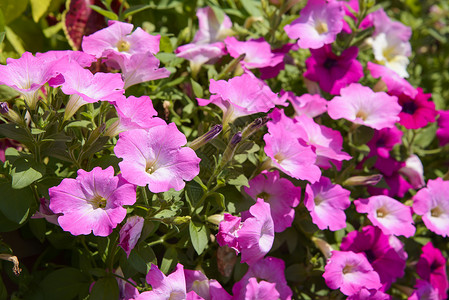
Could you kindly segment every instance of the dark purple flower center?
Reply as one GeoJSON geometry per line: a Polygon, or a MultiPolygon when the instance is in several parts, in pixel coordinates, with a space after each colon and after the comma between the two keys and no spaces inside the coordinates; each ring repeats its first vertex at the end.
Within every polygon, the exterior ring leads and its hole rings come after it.
{"type": "Polygon", "coordinates": [[[430,270],[432,274],[433,273],[436,272],[434,271],[441,267],[441,265],[438,261],[434,260],[430,266],[430,270]]]}
{"type": "Polygon", "coordinates": [[[325,68],[329,70],[333,68],[337,63],[338,61],[335,59],[328,57],[325,61],[323,65],[324,67],[325,68]]]}
{"type": "Polygon", "coordinates": [[[402,112],[412,115],[414,114],[418,107],[413,101],[407,101],[409,102],[405,102],[402,107],[402,112]]]}
{"type": "Polygon", "coordinates": [[[376,256],[372,250],[370,249],[365,251],[364,251],[367,258],[370,263],[371,263],[376,260],[376,256]]]}
{"type": "Polygon", "coordinates": [[[379,147],[383,147],[387,144],[386,143],[385,139],[381,138],[379,138],[376,142],[376,147],[381,148],[379,147]]]}

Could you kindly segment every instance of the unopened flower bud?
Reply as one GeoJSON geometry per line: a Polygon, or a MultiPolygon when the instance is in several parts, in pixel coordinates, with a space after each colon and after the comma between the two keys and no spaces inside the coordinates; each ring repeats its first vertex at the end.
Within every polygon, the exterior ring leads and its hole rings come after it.
{"type": "Polygon", "coordinates": [[[13,110],[10,110],[7,102],[0,102],[0,113],[6,117],[9,120],[16,123],[22,123],[23,121],[21,117],[13,110]]]}
{"type": "Polygon", "coordinates": [[[179,225],[181,224],[190,222],[191,218],[190,216],[177,216],[179,217],[175,217],[173,221],[174,224],[179,225]]]}
{"type": "Polygon", "coordinates": [[[375,175],[363,176],[354,176],[347,179],[343,182],[344,187],[345,186],[355,186],[366,185],[370,185],[374,186],[375,185],[381,180],[383,176],[380,174],[373,174],[375,175]]]}
{"type": "Polygon", "coordinates": [[[247,138],[263,127],[268,121],[270,119],[267,117],[261,117],[263,118],[258,118],[256,119],[243,130],[242,135],[242,139],[246,139],[247,138]]]}
{"type": "Polygon", "coordinates": [[[7,103],[5,102],[0,102],[0,112],[1,114],[5,114],[9,112],[9,108],[7,103]]]}
{"type": "Polygon", "coordinates": [[[238,145],[242,139],[242,134],[243,133],[239,132],[232,137],[230,142],[224,152],[223,157],[221,164],[223,165],[230,161],[232,158],[238,145]]]}
{"type": "Polygon", "coordinates": [[[216,214],[209,216],[207,219],[207,221],[218,226],[223,219],[224,219],[224,215],[222,214],[216,214]]]}
{"type": "Polygon", "coordinates": [[[217,124],[212,127],[209,131],[196,139],[190,143],[189,147],[194,150],[196,150],[203,146],[207,143],[212,140],[219,135],[223,128],[221,124],[217,124]]]}
{"type": "Polygon", "coordinates": [[[312,240],[317,247],[323,254],[326,259],[329,259],[331,255],[331,253],[334,249],[325,241],[319,238],[313,237],[312,236],[312,240]]]}

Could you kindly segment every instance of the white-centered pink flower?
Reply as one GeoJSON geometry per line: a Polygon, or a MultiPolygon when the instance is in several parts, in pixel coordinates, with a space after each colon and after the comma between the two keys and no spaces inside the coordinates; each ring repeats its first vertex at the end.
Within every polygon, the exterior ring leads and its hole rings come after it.
{"type": "Polygon", "coordinates": [[[80,169],[76,179],[70,178],[66,178],[57,186],[49,189],[50,201],[50,208],[53,212],[64,214],[58,218],[59,225],[66,231],[68,231],[74,235],[89,234],[93,231],[93,234],[99,236],[108,236],[117,225],[118,223],[122,222],[126,215],[126,209],[122,205],[133,205],[136,200],[136,193],[135,186],[129,183],[120,176],[114,176],[114,168],[111,166],[104,170],[99,167],[95,167],[90,173],[80,169]]]}
{"type": "Polygon", "coordinates": [[[313,184],[307,184],[304,203],[311,215],[313,223],[317,225],[320,230],[329,228],[329,230],[334,231],[342,229],[346,227],[346,216],[344,212],[351,204],[349,197],[351,192],[336,184],[332,184],[329,178],[321,177],[319,181],[313,184]]]}
{"type": "Polygon", "coordinates": [[[134,129],[146,129],[160,125],[166,125],[165,121],[157,117],[157,112],[153,107],[151,99],[147,96],[142,96],[138,98],[133,96],[127,98],[123,96],[123,97],[116,100],[113,104],[116,108],[119,119],[108,128],[105,135],[114,136],[122,132],[134,129]]]}
{"type": "Polygon", "coordinates": [[[172,188],[178,191],[185,187],[185,181],[189,181],[199,174],[199,164],[200,160],[192,149],[187,147],[181,147],[187,143],[186,137],[179,131],[174,123],[166,125],[161,125],[150,128],[146,130],[142,129],[135,129],[121,133],[114,150],[116,156],[123,159],[119,164],[120,169],[125,179],[139,186],[144,186],[148,185],[149,190],[154,193],[165,192],[172,188]]]}
{"type": "Polygon", "coordinates": [[[285,98],[289,100],[293,107],[297,116],[306,115],[312,118],[318,116],[327,111],[327,105],[328,101],[320,96],[319,94],[304,94],[300,96],[296,96],[293,92],[287,91],[288,92],[281,91],[281,98],[285,98]]]}
{"type": "Polygon", "coordinates": [[[392,128],[399,119],[399,114],[403,108],[398,103],[397,97],[389,95],[383,92],[374,92],[369,88],[357,83],[353,83],[347,87],[341,89],[341,96],[334,97],[328,104],[328,114],[334,120],[343,118],[357,124],[364,125],[379,130],[385,128],[392,128]]]}
{"type": "Polygon", "coordinates": [[[249,188],[245,186],[245,192],[255,200],[261,198],[270,205],[271,214],[274,224],[274,232],[281,232],[292,225],[295,214],[294,208],[300,203],[301,192],[301,188],[295,186],[288,179],[280,177],[279,172],[276,170],[272,172],[263,172],[249,181],[249,188]]]}
{"type": "Polygon", "coordinates": [[[414,235],[416,229],[413,224],[411,207],[407,206],[396,200],[388,196],[382,195],[378,195],[365,199],[359,199],[354,201],[358,213],[368,213],[368,218],[373,224],[381,229],[384,234],[391,235],[402,235],[406,237],[410,237],[414,235]]]}
{"type": "Polygon", "coordinates": [[[440,178],[436,178],[435,180],[429,180],[426,187],[418,191],[416,195],[413,198],[413,210],[416,214],[421,215],[424,223],[429,230],[444,237],[449,236],[449,194],[448,196],[449,181],[444,181],[440,178]]]}
{"type": "Polygon", "coordinates": [[[328,1],[324,0],[309,0],[306,6],[301,10],[299,18],[295,20],[290,24],[284,27],[284,29],[290,39],[299,39],[298,42],[299,47],[304,48],[309,48],[314,49],[321,48],[323,45],[333,43],[336,39],[337,34],[341,32],[343,28],[343,22],[345,13],[341,1],[336,1],[332,0],[328,1]]]}
{"type": "Polygon", "coordinates": [[[351,251],[332,251],[331,257],[325,267],[325,271],[323,275],[326,283],[330,288],[335,289],[339,288],[342,293],[348,296],[358,293],[362,288],[371,289],[379,289],[382,285],[378,274],[374,270],[363,253],[355,253],[351,251]]]}
{"type": "Polygon", "coordinates": [[[108,24],[109,26],[90,35],[83,37],[82,46],[83,51],[98,58],[103,57],[107,57],[112,53],[120,56],[129,58],[133,55],[139,53],[151,52],[153,55],[159,52],[160,35],[152,36],[139,27],[133,32],[133,24],[110,20],[108,24]]]}
{"type": "Polygon", "coordinates": [[[236,118],[261,112],[267,112],[275,106],[274,102],[278,101],[278,97],[268,86],[258,79],[248,74],[244,74],[240,76],[232,78],[227,81],[222,80],[216,81],[213,79],[210,80],[210,92],[216,95],[211,95],[209,100],[197,98],[199,105],[204,106],[211,103],[216,105],[222,109],[223,113],[223,123],[225,124],[234,121],[236,118]]]}
{"type": "Polygon", "coordinates": [[[229,53],[232,57],[236,58],[245,53],[245,58],[241,61],[242,66],[246,67],[248,69],[270,67],[276,66],[283,61],[283,56],[273,54],[270,44],[262,38],[257,39],[253,39],[246,41],[239,41],[234,37],[227,37],[224,42],[229,53]]]}
{"type": "Polygon", "coordinates": [[[137,300],[165,300],[169,299],[176,300],[181,300],[186,299],[186,284],[183,265],[178,263],[174,272],[167,276],[155,265],[152,263],[151,268],[146,276],[146,282],[150,284],[153,289],[150,291],[144,292],[134,299],[137,300]]]}

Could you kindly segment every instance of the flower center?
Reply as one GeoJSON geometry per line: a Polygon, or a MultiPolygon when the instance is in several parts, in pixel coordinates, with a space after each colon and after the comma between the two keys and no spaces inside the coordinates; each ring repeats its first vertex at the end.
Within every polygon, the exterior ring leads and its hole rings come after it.
{"type": "Polygon", "coordinates": [[[391,47],[386,47],[382,52],[383,55],[385,59],[389,62],[394,61],[397,55],[396,54],[396,49],[394,47],[390,46],[391,47]]]}
{"type": "Polygon", "coordinates": [[[356,118],[359,118],[363,120],[364,122],[367,119],[368,115],[365,111],[361,110],[359,110],[356,115],[356,118]]]}
{"type": "Polygon", "coordinates": [[[277,153],[274,157],[277,163],[281,163],[285,158],[285,156],[281,153],[277,153]]]}
{"type": "Polygon", "coordinates": [[[92,199],[87,201],[93,206],[94,209],[98,209],[99,208],[104,209],[106,207],[107,201],[106,199],[99,195],[97,195],[92,199]]]}
{"type": "Polygon", "coordinates": [[[121,40],[117,43],[116,47],[117,46],[118,51],[122,52],[126,52],[129,51],[130,47],[130,46],[129,42],[122,40],[121,40]]]}
{"type": "Polygon", "coordinates": [[[185,294],[181,292],[177,291],[178,292],[171,292],[170,294],[170,298],[169,296],[168,300],[178,300],[185,299],[185,294]]]}
{"type": "Polygon", "coordinates": [[[336,66],[337,62],[337,60],[332,58],[327,57],[323,65],[327,70],[329,70],[336,66]]]}
{"type": "Polygon", "coordinates": [[[157,161],[155,160],[153,161],[147,161],[146,166],[146,172],[150,174],[154,173],[155,172],[157,168],[156,163],[157,161]]]}
{"type": "Polygon", "coordinates": [[[407,101],[409,102],[405,102],[402,107],[402,112],[412,115],[414,114],[418,107],[417,106],[414,101],[407,101]]]}
{"type": "Polygon", "coordinates": [[[345,274],[353,272],[353,271],[355,267],[354,265],[348,264],[349,265],[345,265],[345,267],[344,267],[342,272],[344,273],[342,274],[345,274]]]}
{"type": "Polygon", "coordinates": [[[261,193],[257,195],[257,198],[261,198],[265,200],[266,202],[270,199],[271,195],[265,192],[261,192],[261,193]]]}
{"type": "Polygon", "coordinates": [[[317,22],[315,26],[316,31],[321,35],[321,34],[329,32],[328,31],[328,26],[326,22],[318,21],[317,22]]]}
{"type": "Polygon", "coordinates": [[[443,215],[443,210],[438,206],[434,207],[436,208],[431,209],[431,216],[434,217],[439,217],[442,213],[443,215]]]}
{"type": "Polygon", "coordinates": [[[322,203],[324,199],[319,195],[315,196],[314,200],[315,206],[321,205],[319,204],[322,203]]]}
{"type": "Polygon", "coordinates": [[[388,215],[389,212],[388,211],[385,207],[381,207],[376,210],[376,214],[378,218],[383,218],[388,215]]]}

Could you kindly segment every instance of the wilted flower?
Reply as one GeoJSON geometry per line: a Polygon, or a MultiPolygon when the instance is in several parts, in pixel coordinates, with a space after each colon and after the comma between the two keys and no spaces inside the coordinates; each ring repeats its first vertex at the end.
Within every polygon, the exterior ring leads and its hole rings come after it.
{"type": "Polygon", "coordinates": [[[128,258],[131,252],[131,251],[136,245],[141,235],[142,230],[144,223],[144,218],[137,216],[133,216],[128,218],[124,226],[121,228],[120,233],[119,244],[126,253],[128,258]]]}

